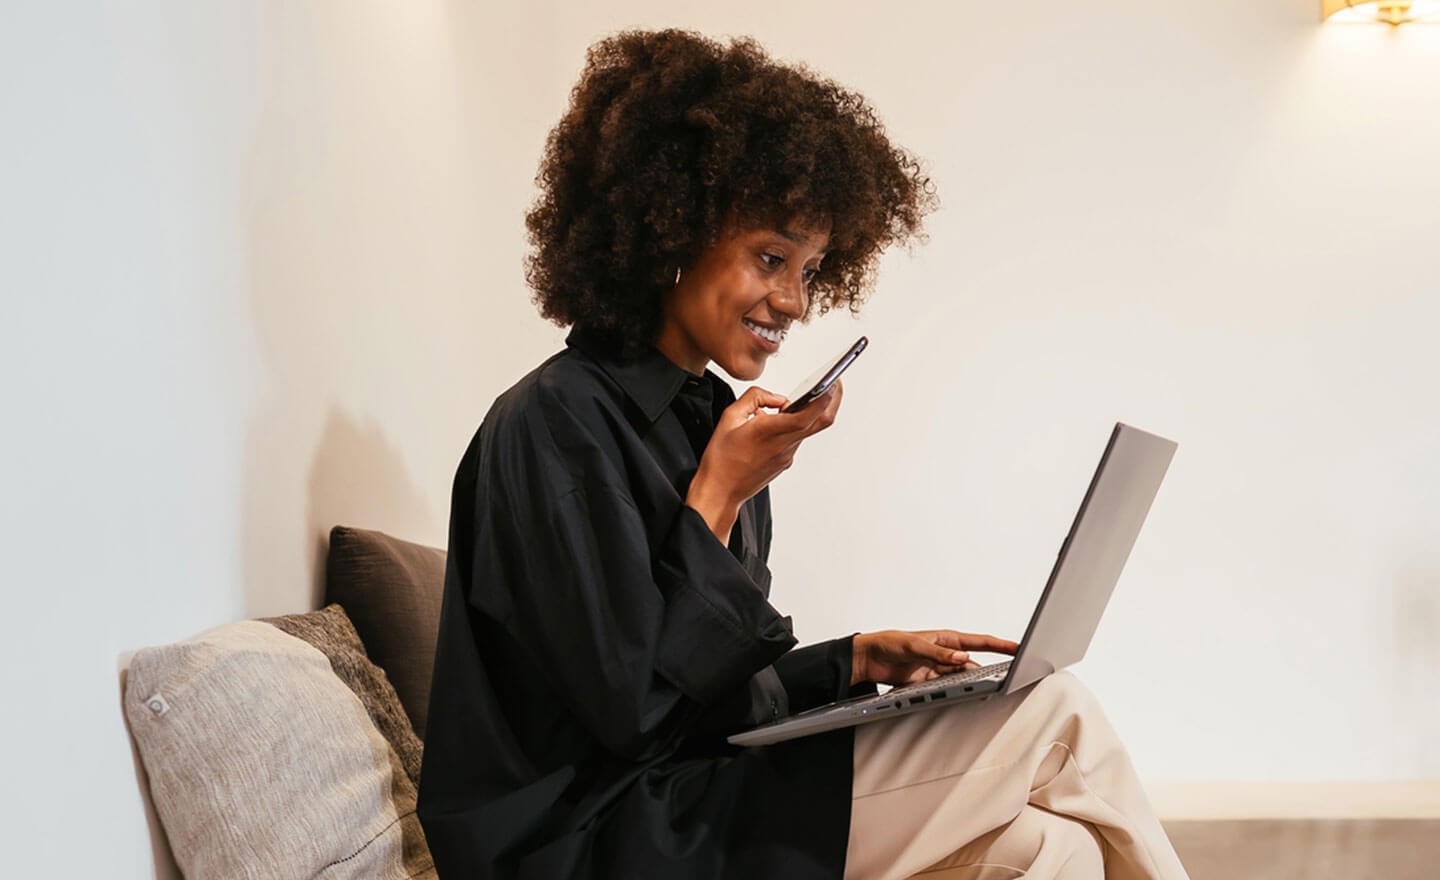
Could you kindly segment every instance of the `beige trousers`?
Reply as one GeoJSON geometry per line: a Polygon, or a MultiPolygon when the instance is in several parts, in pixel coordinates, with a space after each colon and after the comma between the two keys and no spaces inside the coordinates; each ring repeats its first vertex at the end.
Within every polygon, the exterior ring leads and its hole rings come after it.
{"type": "Polygon", "coordinates": [[[1062,671],[1019,693],[861,726],[855,734],[852,816],[845,880],[900,880],[920,874],[923,880],[1010,880],[1017,877],[1185,880],[1187,876],[1151,808],[1122,744],[1089,691],[1074,677],[1062,671]]]}

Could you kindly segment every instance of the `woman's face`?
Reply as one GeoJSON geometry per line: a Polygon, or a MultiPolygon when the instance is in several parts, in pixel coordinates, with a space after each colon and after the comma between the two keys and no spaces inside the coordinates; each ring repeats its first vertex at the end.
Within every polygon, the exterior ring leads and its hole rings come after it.
{"type": "Polygon", "coordinates": [[[761,228],[726,232],[690,266],[684,267],[679,283],[664,296],[662,324],[656,345],[673,363],[697,375],[712,361],[736,379],[751,381],[762,375],[767,359],[778,351],[792,322],[804,317],[809,306],[808,284],[817,271],[828,247],[829,228],[761,228]]]}

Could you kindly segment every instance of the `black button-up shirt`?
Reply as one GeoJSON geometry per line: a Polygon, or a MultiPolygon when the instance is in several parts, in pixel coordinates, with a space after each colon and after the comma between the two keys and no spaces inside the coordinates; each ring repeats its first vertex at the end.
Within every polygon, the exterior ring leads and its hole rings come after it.
{"type": "Polygon", "coordinates": [[[460,463],[453,492],[448,566],[418,810],[442,880],[603,878],[607,880],[709,878],[840,878],[848,835],[853,736],[844,730],[756,750],[725,745],[725,734],[848,694],[852,648],[849,637],[795,651],[791,625],[768,602],[771,529],[768,489],[743,505],[727,548],[683,500],[718,415],[735,397],[715,374],[693,377],[657,352],[623,362],[595,339],[576,331],[567,346],[496,400],[460,463]]]}

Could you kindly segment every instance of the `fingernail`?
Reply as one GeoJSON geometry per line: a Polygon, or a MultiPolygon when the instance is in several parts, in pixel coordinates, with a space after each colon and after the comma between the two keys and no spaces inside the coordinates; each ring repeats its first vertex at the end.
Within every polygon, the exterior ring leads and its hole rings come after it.
{"type": "Polygon", "coordinates": [[[951,653],[952,659],[958,662],[962,662],[967,659],[967,655],[964,652],[956,651],[951,653]]]}

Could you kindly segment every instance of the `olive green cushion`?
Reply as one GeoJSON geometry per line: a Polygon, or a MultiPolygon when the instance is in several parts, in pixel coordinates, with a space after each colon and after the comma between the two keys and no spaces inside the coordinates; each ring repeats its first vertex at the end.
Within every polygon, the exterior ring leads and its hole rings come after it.
{"type": "Polygon", "coordinates": [[[443,550],[398,539],[380,532],[337,525],[331,532],[326,572],[326,601],[343,606],[363,642],[370,660],[385,670],[417,735],[424,736],[447,556],[443,550]]]}

